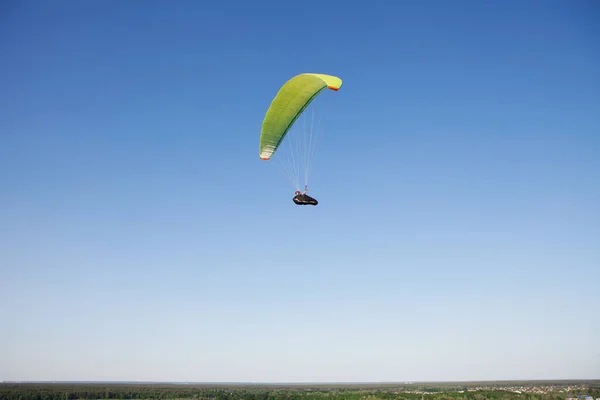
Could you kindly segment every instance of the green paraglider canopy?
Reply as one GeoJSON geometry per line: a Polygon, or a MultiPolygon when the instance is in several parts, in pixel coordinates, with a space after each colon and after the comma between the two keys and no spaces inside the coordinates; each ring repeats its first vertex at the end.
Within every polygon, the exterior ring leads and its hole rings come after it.
{"type": "Polygon", "coordinates": [[[262,160],[269,160],[276,151],[284,138],[292,126],[298,118],[321,91],[326,88],[336,91],[342,86],[342,80],[337,77],[329,75],[312,73],[303,73],[292,78],[281,87],[266,113],[262,126],[260,138],[259,155],[262,160]]]}

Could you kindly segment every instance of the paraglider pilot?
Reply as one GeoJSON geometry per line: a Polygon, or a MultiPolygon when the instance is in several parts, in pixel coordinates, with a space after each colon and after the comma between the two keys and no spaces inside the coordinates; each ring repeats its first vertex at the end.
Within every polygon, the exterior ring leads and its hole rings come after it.
{"type": "Polygon", "coordinates": [[[319,203],[318,202],[317,200],[307,195],[307,188],[305,185],[305,191],[301,193],[298,189],[295,193],[295,195],[293,199],[294,203],[298,205],[311,205],[315,206],[319,203]]]}

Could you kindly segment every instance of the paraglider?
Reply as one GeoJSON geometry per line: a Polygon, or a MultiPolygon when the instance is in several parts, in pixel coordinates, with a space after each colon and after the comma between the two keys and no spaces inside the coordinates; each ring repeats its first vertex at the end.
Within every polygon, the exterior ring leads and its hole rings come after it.
{"type": "Polygon", "coordinates": [[[295,204],[300,205],[311,205],[315,206],[319,203],[318,202],[317,200],[307,195],[307,189],[305,186],[305,191],[301,193],[299,190],[296,191],[293,200],[295,204]]]}
{"type": "MultiPolygon", "coordinates": [[[[259,147],[259,155],[262,160],[270,160],[277,151],[286,136],[296,121],[319,94],[326,88],[336,92],[342,87],[342,80],[336,76],[314,73],[303,73],[293,77],[282,86],[268,108],[262,124],[259,147]]],[[[297,154],[298,161],[293,155],[291,166],[287,166],[288,175],[294,174],[296,190],[293,200],[295,204],[316,206],[319,202],[306,194],[308,187],[308,176],[310,165],[317,149],[312,148],[316,141],[313,142],[313,129],[311,123],[310,138],[305,138],[304,143],[308,147],[303,154],[297,154]],[[305,190],[301,193],[299,189],[298,175],[301,163],[303,163],[305,178],[305,190]]],[[[291,141],[289,150],[293,153],[291,141]]],[[[299,149],[295,149],[296,153],[300,153],[299,149]]],[[[296,145],[301,146],[298,140],[296,145]]]]}

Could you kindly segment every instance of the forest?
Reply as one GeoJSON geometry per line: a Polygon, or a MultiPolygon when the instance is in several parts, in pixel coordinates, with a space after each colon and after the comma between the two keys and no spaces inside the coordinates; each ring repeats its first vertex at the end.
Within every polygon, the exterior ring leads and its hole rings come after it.
{"type": "Polygon", "coordinates": [[[545,382],[477,382],[393,384],[305,384],[287,385],[265,384],[196,384],[174,383],[71,383],[64,382],[54,383],[0,383],[0,400],[109,399],[187,399],[210,400],[376,400],[486,400],[565,400],[571,398],[600,398],[600,381],[549,381],[545,382]]]}

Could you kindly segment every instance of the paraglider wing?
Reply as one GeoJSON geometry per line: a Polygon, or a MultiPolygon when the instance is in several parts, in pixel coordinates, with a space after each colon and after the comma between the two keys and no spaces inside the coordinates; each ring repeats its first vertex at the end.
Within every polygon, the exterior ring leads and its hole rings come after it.
{"type": "Polygon", "coordinates": [[[260,145],[259,152],[261,160],[269,160],[275,152],[289,130],[300,115],[312,101],[323,89],[328,88],[337,92],[342,85],[342,80],[337,77],[329,75],[312,73],[303,73],[292,78],[283,85],[271,103],[263,121],[260,139],[260,145]]]}

